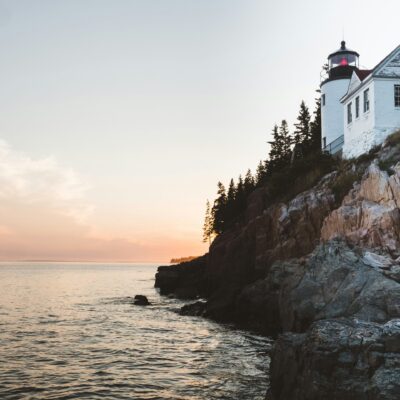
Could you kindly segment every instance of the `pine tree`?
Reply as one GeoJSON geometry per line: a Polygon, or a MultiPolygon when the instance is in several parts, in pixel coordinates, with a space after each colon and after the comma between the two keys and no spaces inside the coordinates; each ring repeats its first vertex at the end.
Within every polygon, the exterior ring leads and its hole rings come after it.
{"type": "Polygon", "coordinates": [[[255,185],[255,181],[253,177],[250,169],[249,168],[245,176],[244,183],[244,190],[247,197],[254,189],[255,185]]]}
{"type": "Polygon", "coordinates": [[[236,189],[236,193],[237,193],[236,197],[238,197],[244,193],[244,186],[243,179],[241,175],[239,175],[238,179],[238,183],[236,189]]]}
{"type": "Polygon", "coordinates": [[[279,130],[279,135],[281,139],[282,143],[282,152],[281,157],[284,161],[284,164],[287,164],[290,160],[291,150],[292,138],[289,132],[289,130],[288,125],[286,120],[282,120],[279,130]]]}
{"type": "Polygon", "coordinates": [[[235,207],[236,193],[236,189],[235,184],[233,179],[231,179],[230,182],[228,189],[227,195],[226,214],[226,225],[229,226],[234,219],[235,217],[235,207]]]}
{"type": "Polygon", "coordinates": [[[304,101],[302,101],[300,106],[300,110],[297,119],[298,122],[295,124],[295,128],[293,141],[295,145],[298,144],[302,144],[306,147],[310,147],[311,138],[310,127],[310,122],[311,118],[309,110],[304,101]]]}
{"type": "Polygon", "coordinates": [[[203,241],[204,243],[209,242],[207,243],[211,244],[211,239],[213,231],[213,224],[210,203],[208,199],[206,203],[206,207],[205,218],[203,228],[203,241]]]}
{"type": "Polygon", "coordinates": [[[226,217],[226,203],[227,203],[225,187],[221,182],[217,182],[218,189],[217,194],[218,196],[214,202],[211,213],[212,217],[213,225],[213,231],[217,234],[224,232],[226,217]]]}
{"type": "Polygon", "coordinates": [[[236,193],[235,206],[236,204],[235,211],[235,215],[236,217],[240,215],[243,211],[245,207],[246,201],[246,196],[244,184],[243,180],[241,175],[239,175],[238,182],[236,188],[236,193]]]}
{"type": "Polygon", "coordinates": [[[268,172],[270,168],[270,160],[266,159],[264,162],[264,182],[266,178],[266,177],[268,174],[268,172]]]}
{"type": "Polygon", "coordinates": [[[228,189],[227,198],[227,203],[229,204],[234,202],[236,195],[236,191],[235,184],[233,179],[231,179],[230,182],[228,189]]]}
{"type": "Polygon", "coordinates": [[[258,186],[262,185],[262,184],[264,181],[266,173],[266,162],[264,162],[260,161],[258,165],[256,170],[255,181],[255,185],[258,186]]]}
{"type": "Polygon", "coordinates": [[[287,121],[283,119],[279,128],[275,125],[272,132],[274,140],[270,142],[271,148],[269,155],[268,175],[281,169],[290,163],[291,151],[292,138],[289,132],[287,121]]]}
{"type": "MultiPolygon", "coordinates": [[[[321,100],[319,96],[317,99],[316,97],[316,106],[315,110],[313,114],[314,116],[313,120],[310,125],[310,132],[311,136],[310,145],[310,151],[316,152],[320,152],[321,150],[321,135],[322,131],[321,126],[321,100]]],[[[318,93],[320,93],[320,90],[317,90],[318,93]]]]}
{"type": "Polygon", "coordinates": [[[282,154],[282,142],[281,137],[279,133],[279,129],[277,125],[275,125],[272,131],[272,135],[273,139],[272,141],[268,142],[271,146],[269,154],[269,163],[268,174],[272,173],[279,168],[280,160],[280,158],[282,154]]]}
{"type": "Polygon", "coordinates": [[[309,110],[302,100],[299,113],[295,127],[294,136],[291,135],[286,120],[282,120],[280,126],[275,125],[272,131],[272,139],[269,143],[270,145],[269,158],[263,161],[258,164],[255,176],[248,170],[244,179],[240,175],[236,187],[233,178],[229,184],[228,192],[226,192],[224,185],[218,181],[218,188],[217,197],[210,211],[210,204],[207,200],[206,213],[203,229],[203,241],[211,240],[212,235],[217,235],[223,232],[233,224],[245,211],[247,197],[253,191],[255,187],[260,186],[267,182],[271,174],[281,170],[290,164],[292,156],[295,159],[295,152],[291,150],[293,145],[300,146],[299,157],[306,155],[311,152],[321,152],[321,103],[319,97],[316,101],[316,108],[314,112],[312,122],[309,110]]]}

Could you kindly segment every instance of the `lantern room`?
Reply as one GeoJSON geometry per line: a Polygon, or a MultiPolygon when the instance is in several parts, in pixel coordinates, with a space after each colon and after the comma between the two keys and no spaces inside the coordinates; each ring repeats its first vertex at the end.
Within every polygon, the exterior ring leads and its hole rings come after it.
{"type": "Polygon", "coordinates": [[[328,71],[330,79],[344,78],[351,77],[353,70],[358,68],[359,64],[359,54],[356,52],[347,48],[345,41],[341,41],[341,48],[328,56],[328,71]]]}

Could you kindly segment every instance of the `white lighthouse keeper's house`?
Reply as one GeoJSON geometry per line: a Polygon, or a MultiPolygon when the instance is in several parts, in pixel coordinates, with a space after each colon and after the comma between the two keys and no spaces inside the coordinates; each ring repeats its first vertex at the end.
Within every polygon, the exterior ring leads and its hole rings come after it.
{"type": "Polygon", "coordinates": [[[359,69],[359,54],[347,48],[343,40],[340,49],[328,56],[328,76],[321,84],[322,149],[334,154],[342,152],[345,158],[355,157],[367,152],[374,146],[381,143],[387,136],[400,128],[400,45],[395,49],[372,70],[365,70],[359,69]]]}

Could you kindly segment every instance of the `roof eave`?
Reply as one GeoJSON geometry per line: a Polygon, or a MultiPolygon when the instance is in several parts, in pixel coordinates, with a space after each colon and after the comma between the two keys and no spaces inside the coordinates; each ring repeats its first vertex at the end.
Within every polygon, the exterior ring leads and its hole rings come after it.
{"type": "Polygon", "coordinates": [[[356,93],[362,88],[370,81],[371,81],[373,77],[372,73],[366,77],[360,84],[357,88],[343,96],[340,100],[341,103],[343,103],[356,93]]]}
{"type": "Polygon", "coordinates": [[[329,59],[334,56],[342,54],[349,54],[356,55],[358,57],[360,56],[358,52],[351,50],[338,50],[328,55],[328,59],[329,59]]]}
{"type": "Polygon", "coordinates": [[[378,70],[385,64],[387,60],[393,56],[399,49],[400,51],[400,45],[399,45],[382,60],[372,69],[371,75],[375,76],[373,77],[379,76],[378,74],[378,70]]]}
{"type": "Polygon", "coordinates": [[[391,52],[372,69],[370,75],[367,76],[356,89],[350,92],[343,96],[340,100],[341,103],[344,103],[346,101],[358,91],[362,88],[374,78],[376,78],[380,77],[378,73],[378,72],[381,68],[396,52],[400,50],[400,45],[399,45],[391,52]]]}

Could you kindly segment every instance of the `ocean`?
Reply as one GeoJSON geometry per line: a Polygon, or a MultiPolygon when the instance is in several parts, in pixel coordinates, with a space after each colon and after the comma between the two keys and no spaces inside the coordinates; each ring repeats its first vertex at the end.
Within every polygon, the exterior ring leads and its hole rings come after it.
{"type": "Polygon", "coordinates": [[[270,339],[197,317],[183,317],[174,312],[185,303],[178,300],[160,296],[153,286],[157,265],[78,263],[0,263],[0,400],[81,399],[211,400],[215,399],[264,400],[268,382],[270,339]],[[135,294],[145,294],[153,305],[145,307],[132,305],[135,294]]]}

